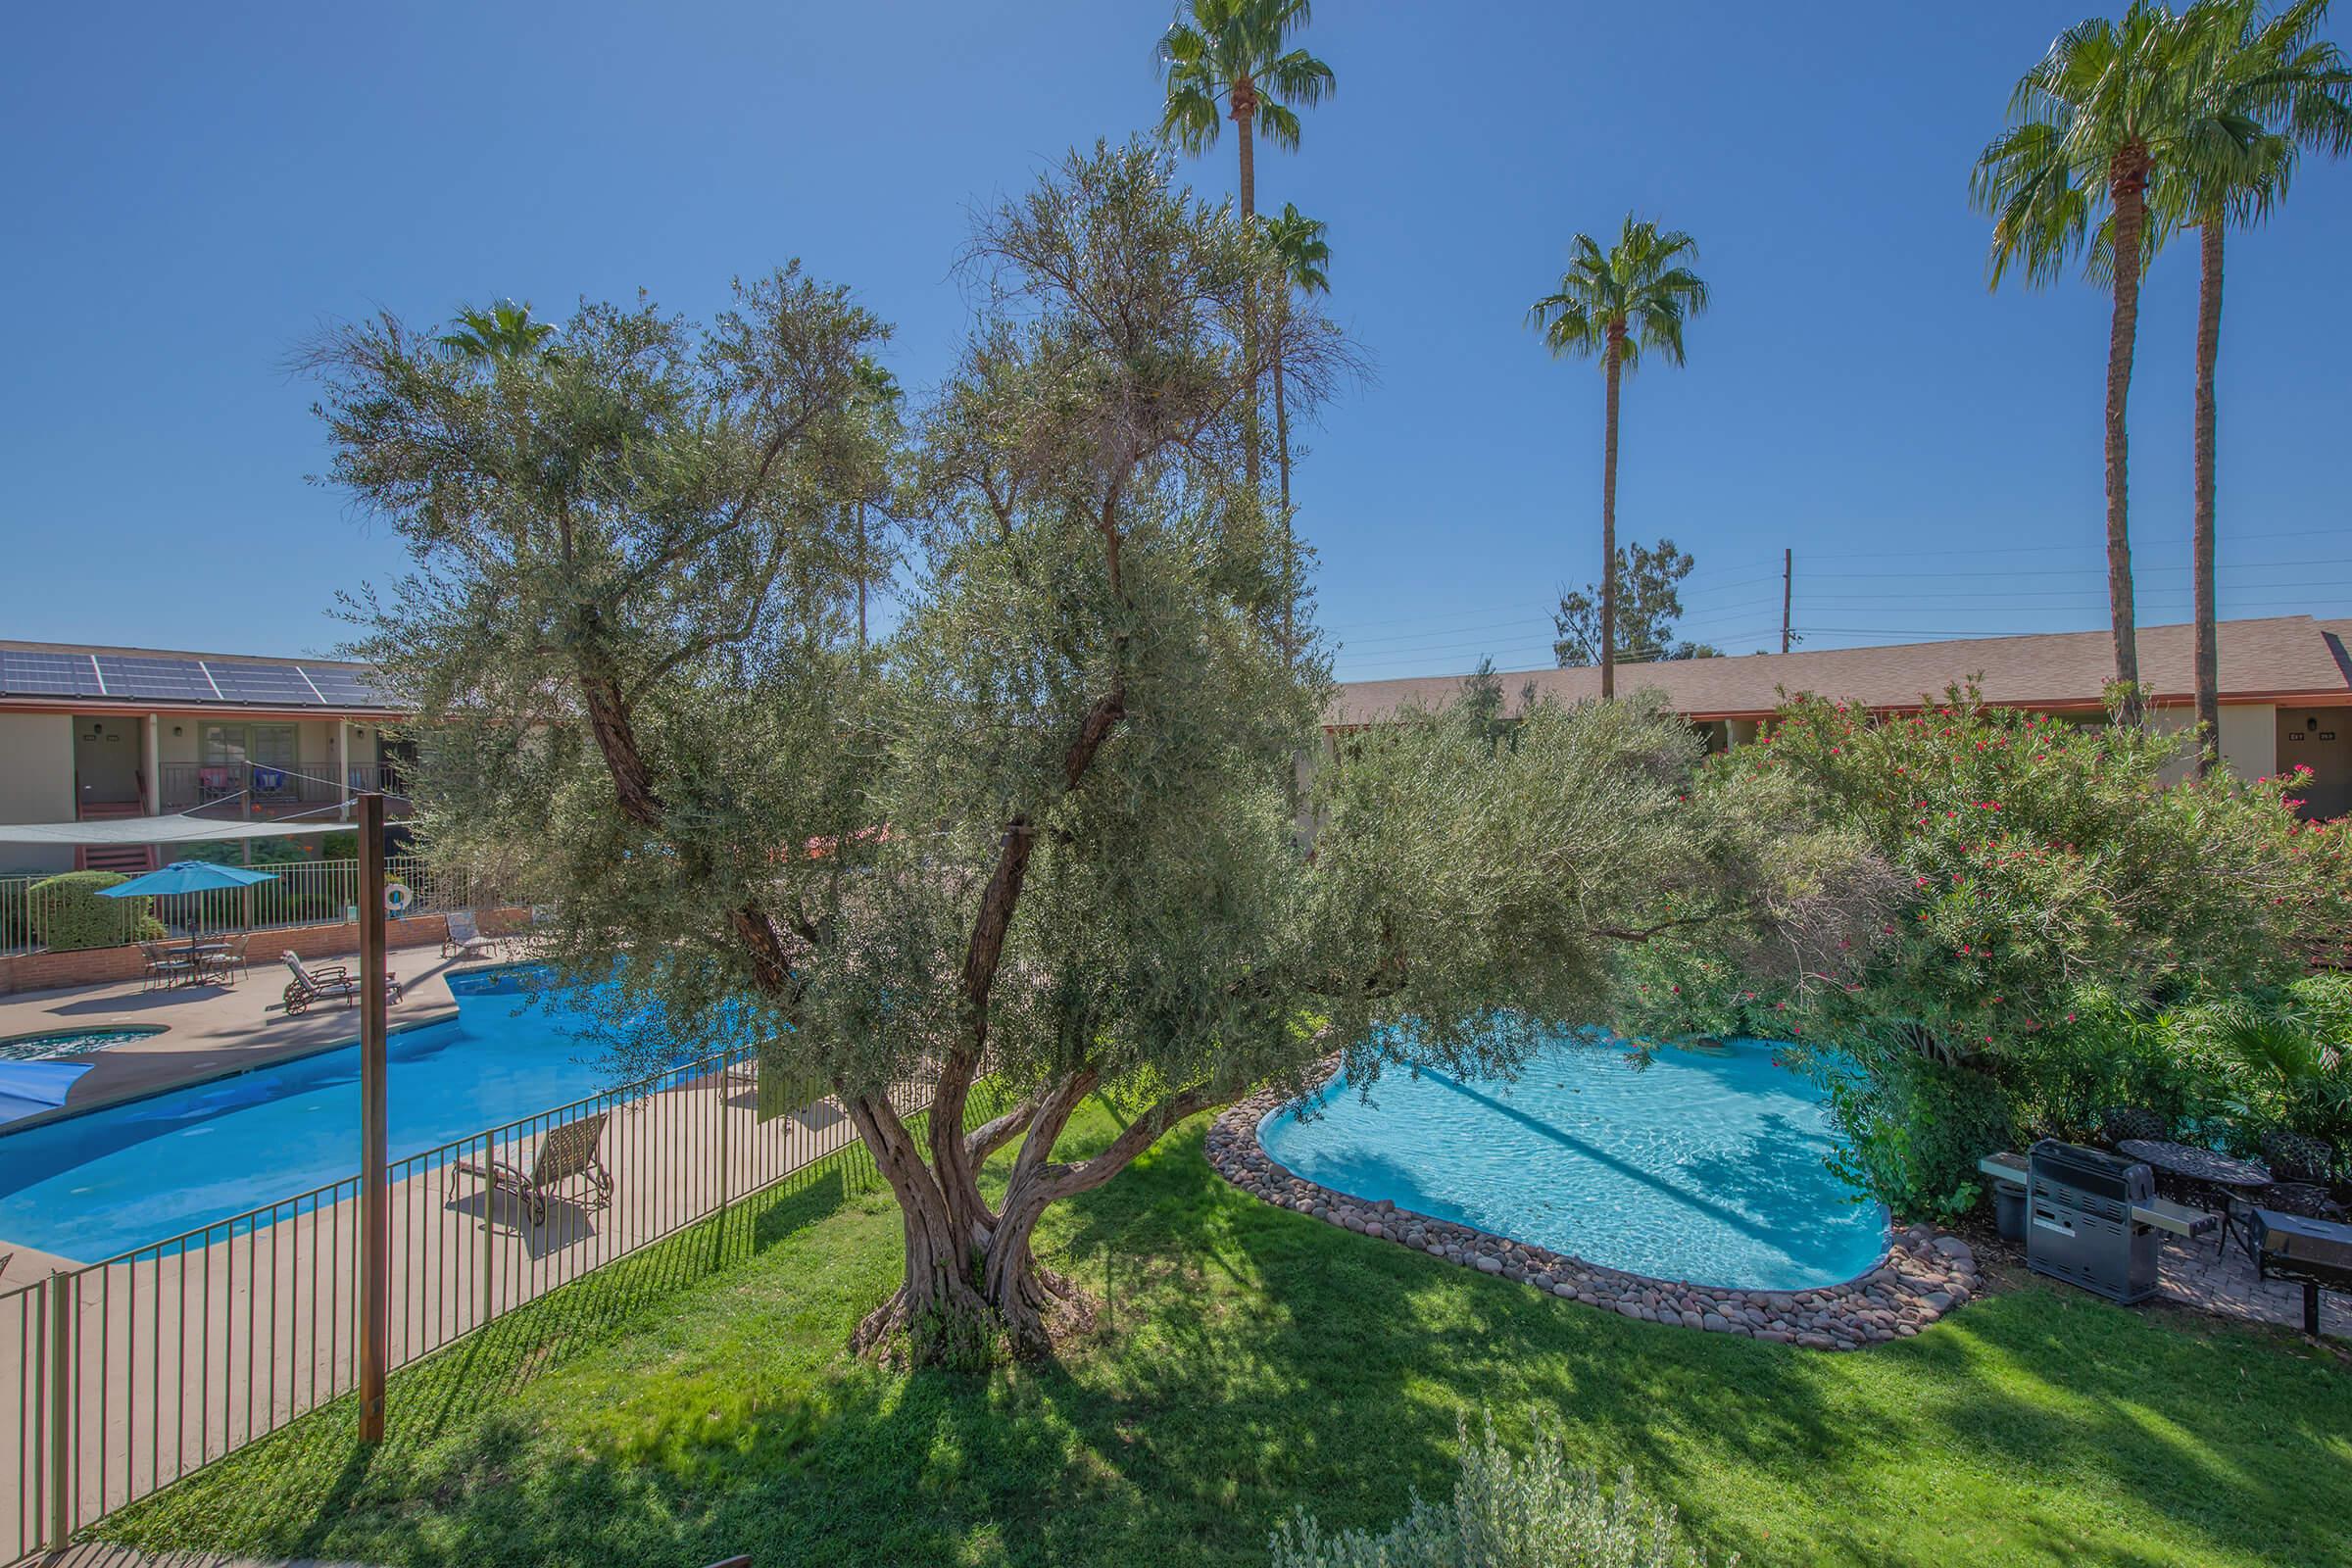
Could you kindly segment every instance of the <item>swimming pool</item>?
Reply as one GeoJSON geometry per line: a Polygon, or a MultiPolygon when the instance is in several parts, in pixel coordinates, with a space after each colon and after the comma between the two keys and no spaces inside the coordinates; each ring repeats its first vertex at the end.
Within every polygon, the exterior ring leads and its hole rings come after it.
{"type": "Polygon", "coordinates": [[[0,1040],[0,1061],[39,1061],[65,1055],[100,1052],[112,1046],[146,1039],[165,1031],[162,1025],[105,1026],[63,1029],[0,1040]]]}
{"type": "Polygon", "coordinates": [[[1366,1106],[1342,1077],[1322,1091],[1322,1114],[1302,1124],[1286,1107],[1266,1116],[1258,1131],[1264,1152],[1301,1177],[1336,1191],[1464,1224],[1624,1271],[1717,1288],[1791,1291],[1838,1284],[1876,1267],[1887,1244],[1887,1211],[1847,1187],[1824,1163],[1835,1145],[1823,1088],[1778,1061],[1769,1043],[1742,1040],[1707,1050],[1665,1049],[1641,1065],[1621,1048],[1561,1040],[1538,1054],[1515,1081],[1462,1081],[1435,1071],[1385,1074],[1366,1106]]]}
{"type": "MultiPolygon", "coordinates": [[[[106,1258],[351,1176],[359,1169],[359,1052],[356,1044],[0,1136],[0,1239],[85,1261],[106,1258]]],[[[544,972],[513,968],[451,975],[457,1018],[392,1034],[387,1040],[387,1115],[391,1157],[396,1159],[612,1088],[629,1074],[581,1042],[583,1020],[575,998],[539,994],[544,972]]]]}

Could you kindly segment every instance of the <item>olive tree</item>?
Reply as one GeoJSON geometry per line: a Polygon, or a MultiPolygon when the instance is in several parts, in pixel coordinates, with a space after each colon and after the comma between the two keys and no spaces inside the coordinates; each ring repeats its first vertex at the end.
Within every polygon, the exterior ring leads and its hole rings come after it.
{"type": "MultiPolygon", "coordinates": [[[[1540,707],[1508,735],[1453,715],[1415,714],[1326,748],[1327,658],[1284,636],[1298,572],[1274,507],[1247,483],[1252,301],[1273,293],[1279,261],[1234,214],[1193,200],[1154,149],[1099,146],[980,220],[965,261],[980,303],[968,344],[913,427],[907,612],[885,643],[860,650],[842,611],[860,556],[838,487],[859,441],[858,368],[881,329],[843,294],[786,273],[753,286],[704,333],[652,312],[589,307],[529,354],[458,361],[379,321],[322,349],[337,477],[410,540],[419,565],[381,601],[364,648],[420,713],[425,822],[448,852],[521,857],[559,899],[551,955],[570,974],[614,979],[616,1018],[656,1001],[662,1030],[758,1037],[764,1070],[826,1084],[871,1153],[904,1214],[906,1276],[858,1333],[933,1359],[1043,1348],[1069,1285],[1036,1256],[1038,1224],[1054,1203],[1105,1183],[1184,1119],[1270,1082],[1302,1087],[1325,1054],[1508,1067],[1550,1029],[1603,1016],[1612,950],[1693,920],[1749,917],[1752,852],[1688,797],[1700,748],[1687,727],[1643,706],[1540,707]],[[1090,1095],[1116,1104],[1120,1130],[1085,1151],[1062,1135],[1090,1095]],[[890,1087],[927,1088],[928,1118],[902,1116],[890,1087]],[[985,1078],[1009,1108],[978,1120],[971,1096],[985,1078]],[[1303,807],[1295,781],[1301,757],[1324,759],[1303,807]],[[1001,1187],[979,1175],[1005,1151],[1001,1187]]],[[[1296,303],[1284,343],[1292,396],[1310,404],[1352,367],[1341,333],[1296,303]]]]}

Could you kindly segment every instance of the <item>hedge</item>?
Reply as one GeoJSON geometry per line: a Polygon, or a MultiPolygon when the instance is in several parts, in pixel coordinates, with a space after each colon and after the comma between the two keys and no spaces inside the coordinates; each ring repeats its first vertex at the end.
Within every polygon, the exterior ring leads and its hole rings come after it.
{"type": "Polygon", "coordinates": [[[152,898],[121,900],[99,897],[101,890],[118,886],[128,879],[118,873],[88,869],[60,874],[34,885],[29,894],[40,940],[52,953],[121,946],[136,940],[155,940],[165,935],[164,926],[152,916],[152,898]]]}

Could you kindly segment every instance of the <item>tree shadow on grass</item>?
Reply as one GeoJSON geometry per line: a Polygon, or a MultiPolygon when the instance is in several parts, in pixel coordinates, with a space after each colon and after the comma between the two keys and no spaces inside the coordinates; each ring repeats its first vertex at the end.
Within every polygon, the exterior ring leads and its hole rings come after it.
{"type": "MultiPolygon", "coordinates": [[[[1456,1419],[1487,1405],[1514,1442],[1539,1409],[1562,1427],[1574,1457],[1609,1474],[1628,1466],[1717,1551],[1739,1548],[1749,1563],[2181,1560],[2324,1561],[2319,1530],[2352,1504],[2339,1459],[2352,1434],[2344,1378],[2230,1330],[2191,1335],[2039,1286],[1973,1306],[1916,1342],[1840,1356],[1631,1322],[1258,1203],[1221,1182],[1201,1158],[1197,1122],[1107,1186],[1056,1210],[1040,1240],[1047,1256],[1103,1298],[1102,1327],[1051,1363],[975,1377],[892,1371],[843,1356],[840,1344],[896,1250],[881,1200],[843,1171],[731,1217],[738,1241],[690,1233],[544,1300],[394,1381],[391,1441],[368,1457],[352,1442],[348,1401],[229,1461],[120,1534],[157,1544],[403,1563],[679,1565],[750,1550],[759,1562],[1263,1563],[1266,1531],[1301,1502],[1332,1526],[1378,1527],[1452,1483],[1456,1419]],[[749,1257],[862,1202],[864,1229],[808,1233],[796,1250],[712,1279],[710,1260],[749,1257]],[[702,1337],[771,1321],[783,1351],[765,1361],[702,1337]],[[854,1252],[863,1272],[826,1297],[807,1277],[854,1252]],[[573,1360],[580,1374],[523,1386],[573,1360]]],[[[1109,1135],[1108,1120],[1090,1117],[1071,1152],[1109,1135]]]]}
{"type": "MultiPolygon", "coordinates": [[[[1072,1254],[1128,1246],[1170,1272],[1158,1309],[1130,1302],[1152,1342],[1128,1359],[1127,1381],[1161,1405],[1211,1393],[1242,1431],[1284,1456],[1266,1477],[1274,1500],[1312,1498],[1328,1524],[1377,1525],[1396,1516],[1408,1486],[1435,1494],[1450,1485],[1455,1416],[1488,1404],[1508,1432],[1538,1408],[1562,1422],[1575,1457],[1608,1474],[1627,1465],[1714,1543],[1763,1562],[1792,1560],[1751,1531],[1723,1478],[1743,1471],[1745,1486],[1812,1501],[1806,1528],[1825,1560],[1906,1561],[1905,1499],[1878,1494],[1887,1455],[1931,1455],[1962,1472],[2002,1544],[2065,1543],[2049,1560],[2150,1561],[2129,1534],[2086,1542],[2072,1513],[2088,1496],[2231,1559],[2252,1546],[2265,1561],[2301,1562],[2329,1549],[2317,1531],[2352,1501],[2339,1457],[2352,1436],[2352,1398],[2315,1398],[2315,1389],[2352,1394],[2331,1371],[2228,1326],[2188,1332],[2042,1285],[1974,1306],[1915,1341],[1840,1356],[1624,1320],[1257,1202],[1221,1182],[1192,1148],[1168,1148],[1121,1194],[1116,1183],[1077,1211],[1062,1241],[1072,1254]],[[1210,1272],[1247,1286],[1258,1305],[1244,1326],[1194,1305],[1210,1272]],[[1880,1519],[1851,1517],[1864,1497],[1880,1519]]],[[[1219,1457],[1215,1445],[1169,1462],[1186,1471],[1219,1457]]],[[[1152,1289],[1149,1265],[1132,1267],[1138,1291],[1152,1289]]]]}

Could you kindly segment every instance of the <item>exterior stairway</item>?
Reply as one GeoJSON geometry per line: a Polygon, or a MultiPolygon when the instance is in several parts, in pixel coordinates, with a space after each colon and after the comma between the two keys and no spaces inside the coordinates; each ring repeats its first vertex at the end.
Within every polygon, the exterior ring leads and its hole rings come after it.
{"type": "MultiPolygon", "coordinates": [[[[127,876],[135,876],[157,868],[153,846],[83,846],[76,849],[75,869],[112,871],[127,876]]],[[[79,819],[86,821],[138,817],[144,814],[143,807],[137,802],[124,803],[82,803],[78,814],[79,819]]]]}

